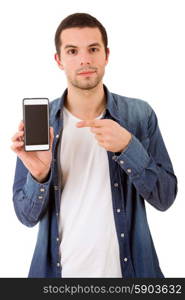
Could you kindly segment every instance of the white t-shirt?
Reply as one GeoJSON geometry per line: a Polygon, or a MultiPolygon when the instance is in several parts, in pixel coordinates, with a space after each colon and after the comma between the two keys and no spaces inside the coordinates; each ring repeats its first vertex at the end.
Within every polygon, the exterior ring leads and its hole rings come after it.
{"type": "MultiPolygon", "coordinates": [[[[69,112],[65,107],[64,109],[64,126],[62,139],[60,156],[62,172],[62,182],[63,190],[62,194],[59,224],[59,231],[61,239],[60,249],[61,253],[62,277],[122,277],[119,252],[118,241],[113,213],[109,169],[107,153],[103,147],[99,146],[94,136],[89,127],[81,128],[76,128],[76,123],[80,120],[69,112]]],[[[101,115],[96,119],[101,119],[101,115]]]]}

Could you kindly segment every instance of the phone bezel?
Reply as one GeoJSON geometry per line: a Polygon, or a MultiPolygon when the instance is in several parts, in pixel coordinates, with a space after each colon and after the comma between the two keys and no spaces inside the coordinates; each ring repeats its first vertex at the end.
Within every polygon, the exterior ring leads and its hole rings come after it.
{"type": "Polygon", "coordinates": [[[25,151],[46,151],[50,150],[49,132],[49,99],[44,97],[45,98],[40,98],[40,97],[38,98],[24,98],[23,101],[23,118],[24,126],[26,126],[25,113],[25,106],[28,105],[47,105],[47,111],[48,129],[48,144],[36,145],[27,145],[26,142],[26,129],[24,132],[24,147],[25,151]]]}

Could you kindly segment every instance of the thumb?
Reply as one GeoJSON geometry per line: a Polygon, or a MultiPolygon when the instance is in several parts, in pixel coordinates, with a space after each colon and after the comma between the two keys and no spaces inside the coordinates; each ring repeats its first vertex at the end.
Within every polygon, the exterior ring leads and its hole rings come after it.
{"type": "Polygon", "coordinates": [[[50,127],[50,147],[52,150],[52,146],[54,138],[54,131],[53,127],[50,127]]]}

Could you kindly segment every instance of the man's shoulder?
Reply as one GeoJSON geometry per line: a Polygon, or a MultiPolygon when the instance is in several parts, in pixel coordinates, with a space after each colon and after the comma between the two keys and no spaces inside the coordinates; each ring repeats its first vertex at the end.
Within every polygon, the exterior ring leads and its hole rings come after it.
{"type": "Polygon", "coordinates": [[[53,120],[57,112],[60,107],[61,99],[61,97],[54,99],[50,101],[49,106],[50,116],[50,120],[53,120]]]}
{"type": "Polygon", "coordinates": [[[149,103],[146,101],[142,99],[131,97],[123,96],[118,94],[112,93],[111,92],[112,96],[113,106],[115,110],[117,113],[118,118],[123,127],[127,128],[130,131],[135,135],[140,138],[147,136],[148,125],[152,115],[153,110],[149,103]],[[141,132],[142,134],[143,137],[141,137],[141,132]]]}
{"type": "Polygon", "coordinates": [[[59,106],[61,99],[61,97],[57,97],[59,98],[56,98],[50,101],[50,108],[52,109],[56,108],[55,109],[59,106]]]}
{"type": "Polygon", "coordinates": [[[145,100],[139,98],[124,96],[119,94],[113,93],[111,93],[114,99],[117,103],[119,105],[125,106],[133,108],[134,107],[142,107],[142,108],[150,106],[148,102],[145,100]]]}
{"type": "Polygon", "coordinates": [[[132,116],[137,115],[143,116],[150,115],[152,111],[152,108],[149,103],[145,100],[139,98],[129,97],[113,93],[111,93],[116,105],[117,106],[120,113],[122,112],[126,113],[130,115],[131,114],[132,116]]]}

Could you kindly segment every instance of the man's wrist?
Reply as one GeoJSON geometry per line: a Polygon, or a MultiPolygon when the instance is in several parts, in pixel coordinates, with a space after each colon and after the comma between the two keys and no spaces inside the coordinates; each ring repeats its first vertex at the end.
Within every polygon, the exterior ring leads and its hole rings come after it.
{"type": "Polygon", "coordinates": [[[40,175],[36,176],[32,175],[34,174],[31,174],[32,176],[37,182],[42,183],[47,182],[49,178],[50,174],[50,168],[49,170],[46,174],[42,175],[38,176],[40,175]]]}
{"type": "Polygon", "coordinates": [[[119,155],[128,148],[129,145],[132,140],[132,135],[129,131],[129,135],[127,143],[125,145],[125,141],[124,143],[124,147],[122,148],[118,151],[115,153],[119,153],[115,155],[119,155]]]}

